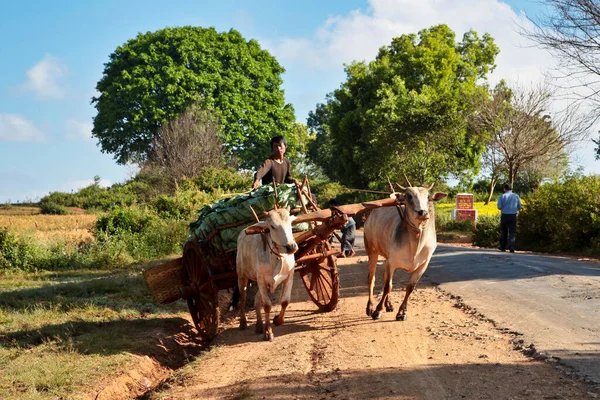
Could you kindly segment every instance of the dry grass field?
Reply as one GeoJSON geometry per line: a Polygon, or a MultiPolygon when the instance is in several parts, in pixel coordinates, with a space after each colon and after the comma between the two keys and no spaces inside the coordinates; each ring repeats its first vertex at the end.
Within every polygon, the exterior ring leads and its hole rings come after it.
{"type": "Polygon", "coordinates": [[[39,208],[35,207],[14,207],[0,209],[0,227],[6,227],[17,235],[22,236],[33,237],[41,242],[48,243],[59,240],[69,243],[76,244],[91,239],[92,235],[90,231],[96,221],[97,216],[92,214],[48,215],[39,214],[39,208]]]}

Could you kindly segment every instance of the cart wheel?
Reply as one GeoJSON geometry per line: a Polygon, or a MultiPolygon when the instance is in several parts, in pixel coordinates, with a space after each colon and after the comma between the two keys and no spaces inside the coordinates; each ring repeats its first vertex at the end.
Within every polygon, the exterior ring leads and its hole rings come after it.
{"type": "Polygon", "coordinates": [[[187,276],[188,283],[193,289],[191,295],[187,297],[188,308],[195,326],[203,340],[207,341],[211,341],[218,333],[220,314],[218,299],[218,289],[210,280],[207,266],[204,259],[201,255],[199,246],[194,242],[190,241],[185,245],[183,253],[183,266],[187,276]]]}
{"type": "MultiPolygon", "coordinates": [[[[321,262],[315,261],[308,263],[304,268],[300,270],[302,281],[311,299],[318,307],[320,311],[332,311],[337,305],[339,298],[339,281],[336,257],[332,255],[322,260],[321,262]]],[[[327,252],[331,247],[328,242],[323,242],[322,246],[317,246],[317,251],[324,248],[327,252]]]]}

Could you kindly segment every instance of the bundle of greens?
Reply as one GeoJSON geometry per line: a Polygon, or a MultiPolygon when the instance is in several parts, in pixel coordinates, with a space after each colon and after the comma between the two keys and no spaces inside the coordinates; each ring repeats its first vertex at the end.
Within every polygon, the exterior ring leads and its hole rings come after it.
{"type": "MultiPolygon", "coordinates": [[[[190,224],[189,240],[204,241],[217,227],[220,232],[211,241],[211,245],[219,252],[221,247],[216,241],[220,241],[223,250],[229,250],[236,247],[239,233],[244,229],[255,222],[250,205],[258,215],[271,210],[275,208],[275,191],[272,185],[263,185],[251,193],[223,199],[214,204],[205,206],[200,210],[198,220],[190,224]],[[233,226],[226,228],[222,228],[229,225],[233,226]]],[[[293,184],[282,184],[277,186],[278,207],[284,207],[297,208],[301,206],[298,197],[297,187],[293,184]]],[[[309,230],[309,225],[305,223],[292,226],[295,231],[309,230]]],[[[304,202],[308,204],[307,196],[303,192],[304,202]]]]}

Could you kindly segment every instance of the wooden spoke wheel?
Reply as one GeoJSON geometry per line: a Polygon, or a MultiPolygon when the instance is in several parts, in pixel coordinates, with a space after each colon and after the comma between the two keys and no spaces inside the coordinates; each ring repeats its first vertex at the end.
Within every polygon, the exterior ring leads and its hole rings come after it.
{"type": "Polygon", "coordinates": [[[203,340],[210,341],[218,334],[220,315],[218,299],[218,289],[210,279],[208,267],[199,247],[195,242],[191,241],[185,244],[183,255],[183,265],[189,285],[191,289],[187,299],[188,308],[195,326],[203,340]]]}
{"type": "MultiPolygon", "coordinates": [[[[332,311],[337,305],[339,298],[339,280],[336,257],[332,255],[321,260],[309,261],[305,267],[300,270],[302,281],[311,299],[318,307],[320,311],[332,311]]],[[[315,247],[315,252],[329,251],[331,247],[329,243],[325,241],[315,247]]]]}

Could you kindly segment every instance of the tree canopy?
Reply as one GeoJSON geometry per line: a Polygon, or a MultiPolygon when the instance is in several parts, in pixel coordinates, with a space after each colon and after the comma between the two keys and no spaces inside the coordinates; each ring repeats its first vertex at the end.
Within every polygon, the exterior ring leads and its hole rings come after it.
{"type": "Polygon", "coordinates": [[[475,106],[474,99],[484,94],[487,90],[478,84],[495,67],[494,60],[499,51],[489,33],[481,37],[474,31],[465,32],[462,42],[456,42],[454,33],[447,25],[437,25],[414,34],[403,35],[393,39],[391,45],[382,47],[373,62],[354,62],[346,67],[347,80],[309,115],[308,125],[317,135],[310,148],[311,159],[333,179],[348,185],[367,188],[370,183],[382,181],[387,174],[396,180],[405,173],[416,183],[431,182],[451,174],[457,174],[477,168],[484,141],[468,128],[467,121],[475,106]]]}
{"type": "Polygon", "coordinates": [[[177,118],[191,103],[199,103],[202,108],[214,111],[220,122],[219,131],[223,142],[230,154],[239,158],[242,167],[258,166],[269,152],[269,137],[287,132],[292,128],[295,117],[292,106],[284,103],[284,93],[281,88],[283,68],[256,40],[246,40],[235,30],[218,34],[215,28],[187,27],[169,28],[141,34],[118,47],[105,65],[103,77],[97,84],[98,97],[91,99],[98,112],[94,120],[93,136],[97,138],[103,152],[112,153],[119,164],[145,160],[162,125],[177,118]]]}

